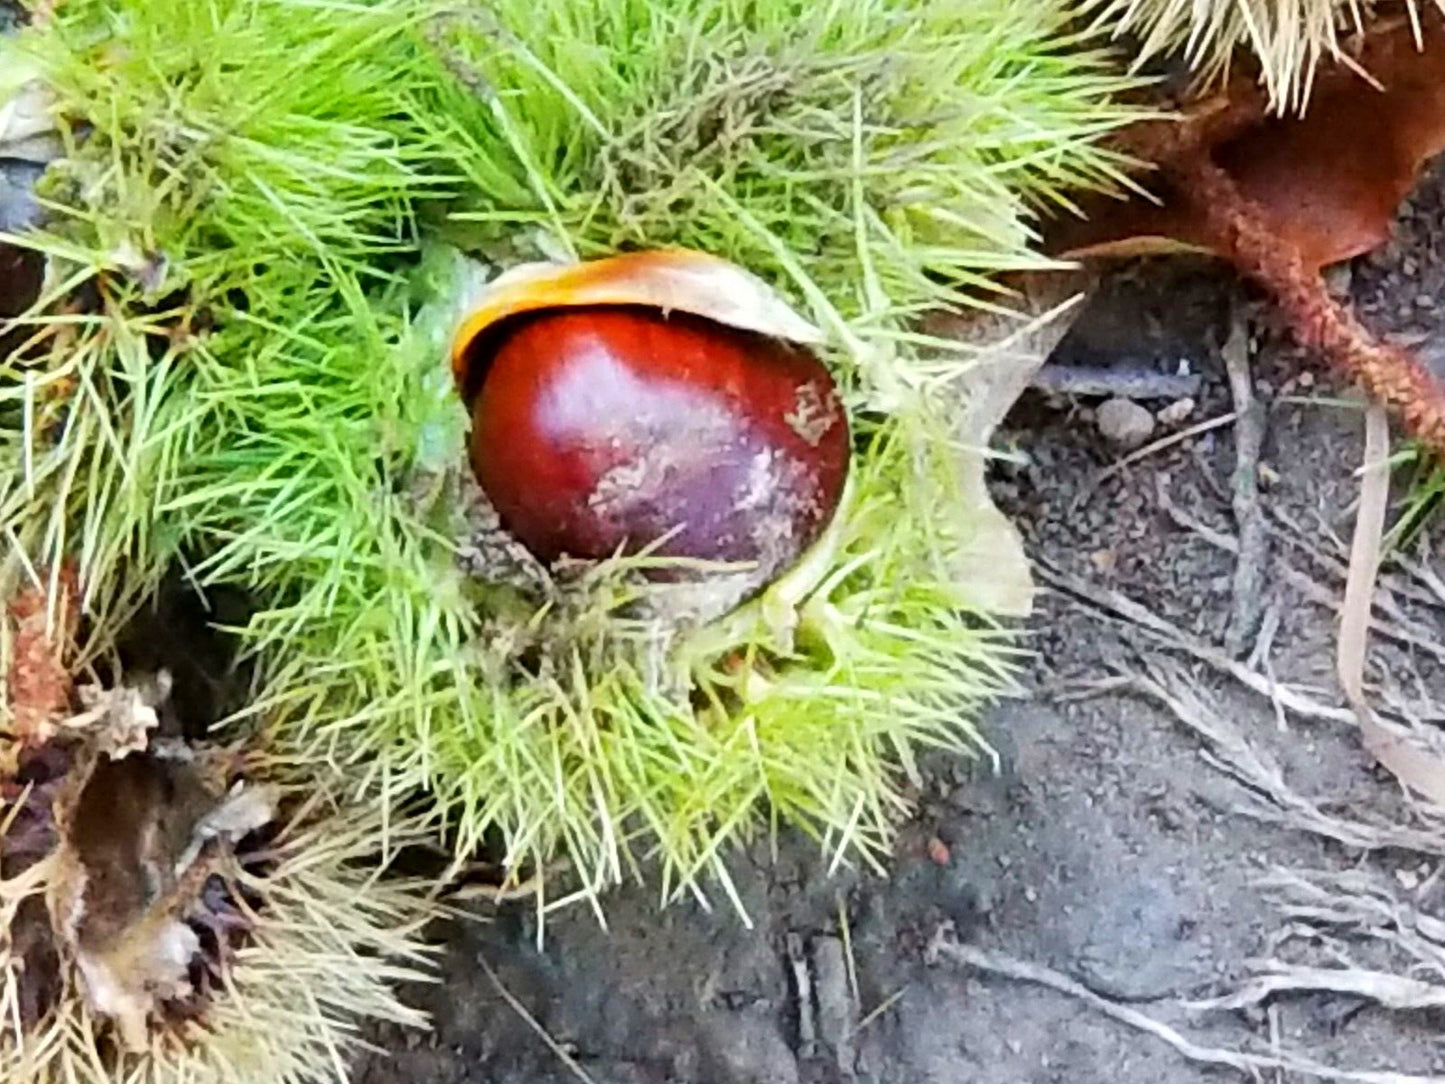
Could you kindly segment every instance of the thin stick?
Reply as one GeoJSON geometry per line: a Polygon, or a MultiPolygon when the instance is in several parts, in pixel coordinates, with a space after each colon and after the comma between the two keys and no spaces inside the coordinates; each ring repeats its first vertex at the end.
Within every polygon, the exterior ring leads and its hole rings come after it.
{"type": "Polygon", "coordinates": [[[1120,620],[1128,626],[1158,642],[1187,654],[1230,676],[1266,699],[1275,699],[1285,708],[1301,717],[1354,724],[1356,720],[1352,710],[1318,702],[1292,686],[1278,684],[1195,637],[1191,636],[1131,598],[1111,589],[1104,589],[1062,571],[1041,556],[1035,558],[1035,573],[1041,581],[1073,597],[1081,608],[1120,620]]]}
{"type": "Polygon", "coordinates": [[[872,1010],[860,1021],[857,1030],[860,1033],[896,1003],[907,991],[910,986],[906,985],[897,990],[872,1010]]]}
{"type": "Polygon", "coordinates": [[[1316,802],[1297,793],[1286,781],[1282,767],[1268,752],[1249,742],[1244,732],[1205,699],[1179,668],[1156,662],[1149,666],[1149,672],[1126,676],[1122,684],[1110,682],[1099,688],[1129,688],[1165,706],[1181,723],[1209,744],[1203,759],[1243,785],[1254,800],[1236,810],[1243,815],[1305,831],[1358,850],[1409,849],[1432,855],[1445,854],[1445,837],[1436,831],[1391,824],[1373,824],[1330,815],[1316,802]]]}
{"type": "Polygon", "coordinates": [[[571,1055],[567,1053],[504,984],[484,956],[479,953],[476,959],[502,998],[544,1042],[562,1063],[584,1084],[596,1084],[596,1082],[571,1055]]]}
{"type": "Polygon", "coordinates": [[[1032,378],[1029,385],[1033,389],[1058,395],[1070,395],[1090,397],[1118,397],[1132,399],[1177,399],[1197,395],[1202,385],[1202,377],[1196,374],[1186,375],[1160,372],[1150,369],[1103,367],[1044,364],[1032,378]]]}
{"type": "Polygon", "coordinates": [[[1230,483],[1232,508],[1236,523],[1239,547],[1233,576],[1231,606],[1224,640],[1225,652],[1238,657],[1254,631],[1262,608],[1261,591],[1264,568],[1265,546],[1264,526],[1259,503],[1258,468],[1265,433],[1266,411],[1254,393],[1250,367],[1248,322],[1237,304],[1233,325],[1222,353],[1226,366],[1237,419],[1234,429],[1236,456],[1230,483]]]}
{"type": "MultiPolygon", "coordinates": [[[[1377,596],[1373,601],[1374,608],[1388,615],[1393,622],[1375,619],[1370,628],[1375,634],[1402,644],[1445,662],[1445,646],[1435,640],[1386,596],[1377,596]]],[[[1159,506],[1175,524],[1191,532],[1211,546],[1238,557],[1241,548],[1235,538],[1216,530],[1173,502],[1166,485],[1162,478],[1155,480],[1159,506]]],[[[1275,579],[1294,588],[1308,601],[1338,614],[1343,607],[1338,592],[1316,581],[1305,572],[1282,561],[1275,579]]],[[[1245,664],[1251,670],[1258,670],[1267,645],[1258,645],[1245,664]]],[[[1272,619],[1275,628],[1261,628],[1261,641],[1277,632],[1278,612],[1276,607],[1273,619],[1266,613],[1266,626],[1272,619]]],[[[1297,539],[1281,538],[1284,542],[1298,545],[1297,539]]]]}

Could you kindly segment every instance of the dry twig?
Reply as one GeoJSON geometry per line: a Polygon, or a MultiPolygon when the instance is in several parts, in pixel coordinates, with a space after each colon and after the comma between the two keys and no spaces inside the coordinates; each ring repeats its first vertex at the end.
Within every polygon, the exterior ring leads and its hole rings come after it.
{"type": "Polygon", "coordinates": [[[1236,455],[1231,481],[1231,502],[1238,534],[1238,551],[1233,578],[1231,608],[1225,633],[1225,652],[1238,658],[1258,624],[1262,606],[1261,590],[1265,559],[1265,534],[1259,499],[1259,465],[1267,417],[1264,404],[1255,396],[1250,366],[1248,322],[1242,309],[1236,305],[1231,331],[1222,351],[1227,370],[1236,417],[1234,432],[1236,455]]]}
{"type": "MultiPolygon", "coordinates": [[[[1410,618],[1396,602],[1376,592],[1373,607],[1390,620],[1374,619],[1371,628],[1375,634],[1445,662],[1445,644],[1418,622],[1410,618]]],[[[1189,531],[1216,548],[1233,555],[1239,555],[1240,545],[1236,538],[1214,528],[1176,503],[1169,492],[1166,479],[1161,475],[1155,479],[1157,498],[1162,511],[1178,526],[1189,531]]],[[[1340,592],[1323,585],[1298,568],[1281,562],[1278,578],[1288,584],[1307,600],[1338,614],[1342,607],[1340,592]]],[[[1312,554],[1322,564],[1346,576],[1346,566],[1332,561],[1299,539],[1285,536],[1277,530],[1268,529],[1269,534],[1312,554]]],[[[1251,669],[1257,668],[1263,656],[1257,645],[1247,661],[1251,669]]],[[[1267,630],[1271,636],[1275,630],[1262,625],[1261,640],[1267,630]]],[[[1297,525],[1289,524],[1290,531],[1298,530],[1297,525]]]]}
{"type": "Polygon", "coordinates": [[[1093,584],[1064,572],[1040,555],[1036,558],[1035,573],[1041,581],[1070,596],[1080,607],[1107,620],[1120,621],[1131,629],[1156,643],[1188,655],[1235,679],[1247,688],[1301,717],[1333,722],[1355,723],[1355,716],[1350,710],[1319,702],[1296,687],[1275,682],[1214,647],[1187,633],[1122,593],[1093,584]]]}
{"type": "Polygon", "coordinates": [[[594,1080],[582,1067],[550,1034],[535,1017],[505,985],[483,955],[478,954],[477,961],[501,997],[534,1033],[538,1035],[548,1047],[576,1078],[584,1084],[597,1084],[594,1080]]]}
{"type": "Polygon", "coordinates": [[[1127,367],[1109,367],[1045,364],[1033,375],[1029,386],[1036,390],[1052,394],[1088,397],[1118,397],[1132,399],[1179,399],[1198,395],[1203,378],[1197,374],[1182,374],[1127,367]]]}

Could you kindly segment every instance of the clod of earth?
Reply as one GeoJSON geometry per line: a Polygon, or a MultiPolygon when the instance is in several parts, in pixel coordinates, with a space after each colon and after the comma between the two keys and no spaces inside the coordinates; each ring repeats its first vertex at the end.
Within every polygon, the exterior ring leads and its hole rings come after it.
{"type": "MultiPolygon", "coordinates": [[[[599,559],[621,552],[754,564],[765,579],[791,565],[827,526],[841,498],[850,455],[848,421],[828,370],[810,351],[700,313],[686,298],[692,287],[665,255],[660,263],[647,256],[602,261],[603,279],[642,275],[665,290],[622,288],[606,295],[611,304],[559,305],[513,313],[498,322],[463,331],[458,372],[464,389],[473,389],[471,455],[478,480],[508,529],[544,562],[565,556],[599,559]]],[[[526,296],[552,300],[554,279],[536,284],[526,296]]],[[[719,264],[725,279],[737,272],[719,264]]]]}
{"type": "Polygon", "coordinates": [[[1135,255],[1183,248],[1208,251],[1225,259],[1273,294],[1292,332],[1398,411],[1412,431],[1438,451],[1445,450],[1445,389],[1427,367],[1403,349],[1377,341],[1329,293],[1319,272],[1327,265],[1363,254],[1387,241],[1392,219],[1426,161],[1445,148],[1445,24],[1437,17],[1428,20],[1418,40],[1410,23],[1383,24],[1353,44],[1351,64],[1339,63],[1320,73],[1308,112],[1303,117],[1269,117],[1267,101],[1252,83],[1237,80],[1223,94],[1189,105],[1181,123],[1147,123],[1122,134],[1125,148],[1159,167],[1158,202],[1089,200],[1084,221],[1060,221],[1049,241],[1054,253],[1075,257],[1135,255]]]}

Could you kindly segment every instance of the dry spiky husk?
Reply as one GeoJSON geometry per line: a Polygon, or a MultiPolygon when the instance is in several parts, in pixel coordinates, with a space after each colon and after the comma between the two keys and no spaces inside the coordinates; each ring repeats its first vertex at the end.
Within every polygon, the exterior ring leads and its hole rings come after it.
{"type": "MultiPolygon", "coordinates": [[[[98,1005],[92,964],[70,958],[73,947],[46,953],[37,933],[38,901],[64,893],[76,873],[65,847],[0,883],[0,927],[10,932],[0,940],[0,1007],[7,1025],[0,1039],[0,1078],[11,1084],[108,1084],[112,1081],[202,1084],[242,1081],[265,1084],[344,1079],[348,1053],[358,1044],[357,1022],[371,1018],[419,1028],[426,1019],[397,999],[393,986],[425,977],[419,930],[432,911],[421,886],[377,876],[375,858],[388,831],[381,811],[348,810],[314,799],[291,812],[276,836],[267,841],[263,864],[252,868],[227,850],[204,857],[193,902],[199,905],[203,884],[224,882],[235,913],[229,919],[246,927],[203,998],[167,1002],[158,997],[136,1033],[125,1035],[138,1022],[113,1019],[100,1010],[116,1006],[112,995],[98,1005]],[[37,960],[57,969],[38,988],[33,968],[37,960]]],[[[390,844],[402,843],[409,833],[392,826],[390,844]]],[[[168,946],[164,934],[153,941],[156,949],[168,946]]]]}
{"type": "Polygon", "coordinates": [[[53,624],[47,591],[30,588],[13,599],[0,648],[7,683],[3,729],[7,763],[0,777],[0,1020],[0,1079],[12,1084],[99,1082],[294,1082],[344,1078],[346,1055],[363,1017],[419,1027],[425,1020],[396,999],[394,984],[423,976],[419,929],[435,913],[428,885],[383,876],[377,855],[428,836],[420,825],[390,823],[387,810],[344,807],[313,786],[305,790],[239,781],[274,777],[281,768],[261,756],[155,736],[171,682],[165,672],[109,689],[75,688],[66,665],[75,625],[63,600],[53,624]]]}
{"type": "MultiPolygon", "coordinates": [[[[1162,56],[1182,54],[1195,69],[1203,86],[1221,85],[1236,68],[1254,68],[1274,112],[1303,112],[1309,103],[1320,66],[1347,58],[1349,38],[1363,29],[1376,10],[1398,11],[1402,5],[1372,0],[1114,0],[1082,0],[1081,12],[1094,16],[1099,24],[1137,40],[1140,64],[1162,56]]],[[[1443,0],[1406,0],[1403,6],[1416,28],[1429,7],[1445,12],[1443,0]]]]}

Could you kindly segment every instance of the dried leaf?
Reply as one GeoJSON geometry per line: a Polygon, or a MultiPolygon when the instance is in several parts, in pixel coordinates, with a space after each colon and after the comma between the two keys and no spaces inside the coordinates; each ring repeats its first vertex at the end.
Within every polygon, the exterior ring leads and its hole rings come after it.
{"type": "Polygon", "coordinates": [[[1036,588],[1018,529],[994,504],[986,488],[985,477],[992,434],[1072,324],[1077,301],[1088,287],[1085,276],[1065,273],[1026,276],[1017,283],[1015,305],[1020,314],[1006,315],[982,312],[936,320],[932,332],[978,348],[974,363],[957,386],[962,412],[954,428],[963,453],[960,458],[961,493],[976,531],[968,548],[955,558],[956,579],[975,592],[973,603],[991,612],[1011,616],[1028,616],[1036,588]]]}
{"type": "MultiPolygon", "coordinates": [[[[1424,162],[1445,148],[1445,30],[1436,18],[1427,22],[1420,49],[1407,22],[1368,33],[1357,51],[1357,68],[1340,63],[1321,71],[1309,111],[1302,117],[1268,117],[1256,86],[1239,80],[1221,97],[1194,104],[1173,133],[1165,135],[1157,127],[1136,133],[1145,157],[1155,157],[1150,146],[1201,140],[1212,159],[1260,211],[1271,231],[1298,249],[1307,268],[1314,269],[1368,252],[1387,240],[1398,206],[1412,188],[1424,162]]],[[[1158,187],[1159,204],[1096,198],[1085,202],[1086,220],[1060,222],[1048,241],[1052,251],[1070,256],[1129,255],[1194,248],[1232,258],[1193,202],[1171,189],[1167,181],[1158,187]]]]}
{"type": "Polygon", "coordinates": [[[1389,494],[1389,427],[1383,409],[1375,405],[1366,412],[1366,449],[1355,530],[1353,538],[1337,651],[1337,674],[1357,718],[1366,750],[1405,786],[1445,810],[1445,754],[1437,738],[1424,732],[1416,734],[1388,725],[1376,715],[1365,696],[1363,680],[1389,494]]]}
{"type": "MultiPolygon", "coordinates": [[[[96,756],[88,773],[79,773],[67,806],[56,811],[62,835],[49,903],[66,954],[75,961],[91,1008],[112,1020],[126,1049],[143,1050],[149,1046],[149,1018],[164,1004],[190,996],[192,965],[202,945],[186,921],[201,910],[203,889],[228,852],[213,841],[231,843],[272,820],[276,798],[271,788],[236,788],[219,801],[206,782],[206,765],[192,759],[140,754],[118,759],[96,756]]],[[[108,703],[138,703],[115,698],[108,703]]]]}
{"type": "Polygon", "coordinates": [[[110,689],[87,685],[79,688],[78,692],[84,711],[64,721],[65,729],[73,731],[88,730],[90,747],[96,752],[114,759],[121,759],[130,753],[144,751],[148,746],[150,733],[159,726],[158,708],[168,699],[171,689],[171,678],[168,672],[162,671],[154,677],[136,684],[126,684],[110,689]]]}

